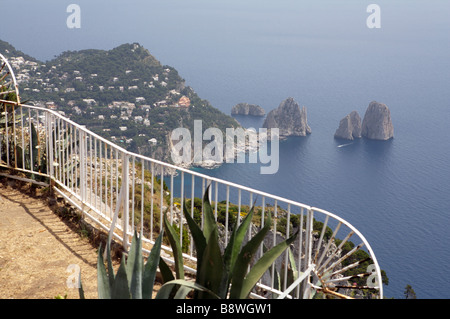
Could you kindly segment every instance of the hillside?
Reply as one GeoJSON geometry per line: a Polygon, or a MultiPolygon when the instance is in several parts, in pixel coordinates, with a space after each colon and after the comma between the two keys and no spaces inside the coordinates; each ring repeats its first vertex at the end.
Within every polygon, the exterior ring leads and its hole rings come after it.
{"type": "Polygon", "coordinates": [[[234,119],[215,108],[206,100],[200,98],[192,88],[185,85],[185,81],[173,67],[161,64],[149,51],[137,43],[121,45],[109,51],[97,50],[66,51],[50,61],[39,61],[15,49],[12,45],[0,40],[0,52],[8,58],[16,74],[19,84],[22,101],[56,110],[65,116],[102,136],[131,151],[154,157],[160,160],[170,161],[168,137],[172,130],[179,127],[187,127],[193,132],[194,120],[203,120],[203,128],[216,127],[223,131],[227,128],[240,126],[234,119]]]}

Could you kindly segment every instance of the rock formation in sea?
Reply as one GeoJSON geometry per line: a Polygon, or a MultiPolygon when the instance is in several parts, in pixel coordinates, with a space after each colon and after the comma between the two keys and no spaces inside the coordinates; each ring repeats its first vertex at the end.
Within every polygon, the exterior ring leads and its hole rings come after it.
{"type": "Polygon", "coordinates": [[[304,106],[300,109],[299,104],[292,98],[290,97],[283,101],[282,101],[278,108],[273,110],[269,112],[264,122],[263,127],[269,130],[273,128],[279,128],[279,137],[296,136],[306,136],[307,134],[311,134],[311,129],[307,122],[307,112],[304,106]]]}
{"type": "Polygon", "coordinates": [[[260,116],[264,116],[265,114],[265,110],[261,107],[259,105],[244,103],[239,103],[232,108],[231,113],[233,115],[243,115],[260,116]]]}
{"type": "Polygon", "coordinates": [[[362,126],[360,117],[357,111],[353,111],[341,120],[338,128],[335,133],[334,137],[343,139],[352,140],[356,138],[361,138],[362,126]]]}
{"type": "Polygon", "coordinates": [[[393,138],[394,132],[393,124],[392,123],[389,108],[384,104],[372,101],[369,105],[366,111],[362,124],[362,136],[369,139],[380,140],[388,140],[393,138]]]}

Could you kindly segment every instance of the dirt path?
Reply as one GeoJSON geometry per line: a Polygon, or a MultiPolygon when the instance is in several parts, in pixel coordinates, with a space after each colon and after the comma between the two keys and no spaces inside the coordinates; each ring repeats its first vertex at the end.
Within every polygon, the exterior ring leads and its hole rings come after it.
{"type": "Polygon", "coordinates": [[[78,289],[70,288],[66,281],[75,275],[73,270],[68,267],[80,267],[82,280],[86,298],[97,298],[97,250],[89,241],[73,230],[54,213],[43,200],[31,197],[12,187],[13,182],[2,179],[0,183],[0,299],[52,299],[58,296],[65,296],[69,299],[79,299],[78,289]]]}

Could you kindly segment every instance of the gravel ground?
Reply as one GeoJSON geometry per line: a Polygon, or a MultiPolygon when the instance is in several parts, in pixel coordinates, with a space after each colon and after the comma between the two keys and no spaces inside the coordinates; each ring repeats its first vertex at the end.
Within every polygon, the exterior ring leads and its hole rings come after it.
{"type": "Polygon", "coordinates": [[[87,237],[83,236],[51,210],[43,197],[37,196],[29,196],[26,192],[30,190],[18,189],[18,183],[10,180],[0,179],[0,299],[52,299],[56,297],[64,297],[68,299],[79,299],[78,289],[73,288],[75,281],[70,279],[75,278],[76,270],[81,269],[81,277],[86,299],[97,298],[97,249],[87,237]]]}

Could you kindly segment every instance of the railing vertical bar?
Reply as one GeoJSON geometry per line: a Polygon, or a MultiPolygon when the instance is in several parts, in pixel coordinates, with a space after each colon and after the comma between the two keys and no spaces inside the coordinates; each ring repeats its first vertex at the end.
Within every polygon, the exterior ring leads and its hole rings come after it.
{"type": "MultiPolygon", "coordinates": [[[[32,147],[33,143],[32,128],[32,124],[31,109],[28,109],[28,113],[29,131],[29,138],[30,160],[30,169],[32,173],[34,171],[33,162],[32,164],[33,155],[33,151],[32,147]]],[[[38,136],[40,135],[38,134],[37,134],[38,136]]]]}
{"type": "MultiPolygon", "coordinates": [[[[195,192],[195,176],[193,175],[191,175],[191,216],[193,219],[194,215],[194,210],[195,192]]],[[[191,256],[193,253],[193,243],[192,236],[191,234],[190,251],[191,256]]]]}
{"type": "Polygon", "coordinates": [[[144,193],[145,183],[145,175],[144,177],[145,166],[144,159],[141,159],[141,212],[140,216],[141,228],[140,232],[141,236],[142,237],[144,233],[143,231],[144,213],[144,206],[145,196],[144,198],[145,192],[144,193]]]}
{"type": "Polygon", "coordinates": [[[80,143],[79,141],[80,149],[79,153],[80,159],[80,188],[81,198],[84,205],[86,202],[86,182],[85,184],[86,178],[86,136],[84,131],[80,130],[79,135],[80,143]]]}
{"type": "MultiPolygon", "coordinates": [[[[120,188],[119,187],[119,153],[117,149],[116,150],[115,154],[116,156],[115,166],[116,170],[115,176],[116,178],[116,199],[116,204],[115,208],[117,211],[117,207],[120,206],[119,197],[120,188]]],[[[113,160],[112,158],[111,160],[113,160]]]]}
{"type": "MultiPolygon", "coordinates": [[[[276,242],[277,226],[277,200],[275,200],[274,203],[274,209],[273,228],[273,236],[272,241],[273,239],[272,248],[275,246],[276,246],[276,242]]],[[[275,272],[275,264],[273,264],[272,271],[272,283],[271,287],[272,289],[274,288],[275,272]]]]}
{"type": "MultiPolygon", "coordinates": [[[[284,268],[284,274],[283,291],[286,290],[287,286],[288,268],[289,258],[289,249],[291,248],[288,248],[284,253],[285,257],[284,268]]],[[[290,237],[290,222],[291,206],[292,205],[288,204],[287,214],[287,218],[286,235],[285,237],[288,238],[290,237]]]]}
{"type": "MultiPolygon", "coordinates": [[[[262,206],[261,213],[261,222],[260,226],[261,230],[264,226],[265,224],[265,196],[263,196],[261,200],[261,208],[262,206]]],[[[263,241],[260,245],[259,250],[259,256],[262,257],[264,253],[264,243],[263,241]]],[[[261,284],[262,282],[262,277],[258,282],[261,284]]]]}
{"type": "Polygon", "coordinates": [[[61,122],[61,118],[58,118],[58,122],[57,120],[58,126],[58,149],[58,157],[59,173],[59,177],[58,179],[61,183],[63,179],[62,176],[62,164],[63,166],[62,157],[62,147],[63,147],[62,143],[62,139],[61,135],[62,133],[61,122]]]}
{"type": "Polygon", "coordinates": [[[79,129],[75,128],[75,149],[76,163],[77,163],[75,171],[75,184],[78,194],[80,191],[80,183],[79,176],[81,168],[80,155],[80,141],[79,137],[80,131],[79,129]]]}
{"type": "Polygon", "coordinates": [[[215,197],[215,219],[217,222],[218,212],[218,192],[219,184],[216,180],[215,197]]]}
{"type": "Polygon", "coordinates": [[[154,182],[155,178],[154,173],[154,162],[151,162],[151,189],[150,193],[151,197],[150,219],[150,240],[154,241],[153,240],[153,230],[154,212],[154,193],[153,195],[154,189],[154,182]]]}
{"type": "Polygon", "coordinates": [[[73,190],[74,172],[73,174],[74,167],[73,148],[73,132],[74,128],[73,125],[69,125],[70,128],[68,138],[68,150],[69,154],[68,163],[68,168],[67,172],[68,176],[68,187],[72,192],[73,194],[73,190]]]}
{"type": "MultiPolygon", "coordinates": [[[[310,209],[308,209],[307,214],[307,221],[305,239],[305,267],[308,268],[311,266],[312,256],[311,257],[312,251],[312,244],[313,222],[313,211],[310,209]]],[[[309,276],[305,283],[305,289],[304,293],[303,298],[309,299],[310,298],[310,294],[311,286],[310,278],[309,276]]]]}
{"type": "Polygon", "coordinates": [[[50,120],[49,127],[49,149],[50,159],[49,157],[50,165],[50,174],[51,178],[55,179],[54,168],[54,151],[53,146],[55,145],[54,142],[54,134],[53,123],[54,125],[53,119],[53,115],[50,115],[49,122],[50,120]]]}
{"type": "MultiPolygon", "coordinates": [[[[110,149],[110,205],[109,210],[110,214],[109,215],[110,219],[112,219],[114,210],[114,186],[114,154],[112,146],[110,149]]],[[[117,198],[116,196],[116,200],[117,202],[117,198]]]]}
{"type": "Polygon", "coordinates": [[[90,152],[89,150],[89,155],[90,161],[89,159],[90,171],[90,180],[89,203],[92,208],[92,206],[93,200],[92,202],[93,192],[93,148],[92,144],[93,138],[90,134],[89,137],[89,146],[90,152]]]}
{"type": "MultiPolygon", "coordinates": [[[[263,196],[261,200],[261,205],[262,209],[261,214],[261,228],[263,228],[265,224],[265,196],[263,196]]],[[[261,244],[260,249],[260,255],[262,256],[264,252],[263,249],[263,244],[261,244]]]]}
{"type": "Polygon", "coordinates": [[[161,172],[160,181],[160,232],[162,232],[163,228],[163,197],[164,173],[164,166],[160,165],[160,174],[161,172]]]}
{"type": "MultiPolygon", "coordinates": [[[[25,133],[23,121],[23,112],[22,105],[20,105],[20,109],[21,127],[21,138],[22,148],[21,146],[22,152],[22,169],[25,169],[25,141],[24,137],[25,133]]],[[[30,158],[30,163],[32,163],[31,159],[30,158]]],[[[30,136],[31,132],[31,130],[29,133],[30,136]]]]}
{"type": "Polygon", "coordinates": [[[8,105],[4,104],[5,120],[5,127],[6,143],[5,141],[6,146],[6,150],[7,166],[10,166],[9,155],[9,146],[8,121],[8,113],[7,106],[8,105]]]}
{"type": "MultiPolygon", "coordinates": [[[[170,172],[170,222],[172,225],[173,221],[173,205],[174,207],[173,193],[174,175],[174,173],[172,169],[170,172]]],[[[180,236],[181,238],[181,235],[180,236]]]]}
{"type": "Polygon", "coordinates": [[[134,235],[135,227],[135,174],[135,156],[133,156],[131,157],[132,163],[132,172],[131,170],[132,178],[132,199],[131,206],[132,204],[131,221],[132,232],[134,235]]]}
{"type": "Polygon", "coordinates": [[[63,143],[63,159],[62,157],[63,164],[62,175],[63,183],[66,187],[68,182],[67,175],[67,166],[68,162],[67,149],[67,127],[68,125],[66,121],[64,121],[63,124],[64,128],[63,143]]]}
{"type": "Polygon", "coordinates": [[[13,148],[14,156],[14,165],[16,169],[17,167],[17,146],[16,135],[17,137],[16,126],[15,105],[12,106],[13,112],[12,110],[13,124],[13,138],[14,146],[13,144],[14,150],[13,148]]]}
{"type": "Polygon", "coordinates": [[[202,185],[201,202],[201,227],[203,230],[204,222],[204,209],[203,198],[203,194],[205,194],[205,178],[202,178],[202,185]]]}
{"type": "Polygon", "coordinates": [[[327,251],[328,252],[331,245],[334,241],[334,239],[340,228],[342,224],[342,222],[339,222],[334,231],[331,237],[328,241],[327,245],[323,252],[316,265],[320,270],[323,259],[326,255],[327,251]]]}
{"type": "Polygon", "coordinates": [[[98,169],[99,165],[98,162],[97,143],[97,138],[94,138],[94,151],[95,167],[94,165],[95,173],[95,208],[98,209],[98,169]]]}
{"type": "Polygon", "coordinates": [[[111,174],[112,174],[111,160],[108,160],[108,146],[105,142],[104,157],[105,155],[105,181],[104,185],[105,205],[105,215],[111,216],[111,208],[108,209],[108,167],[111,174]]]}
{"type": "Polygon", "coordinates": [[[317,262],[320,249],[326,229],[329,220],[329,216],[327,215],[325,219],[325,221],[323,225],[319,240],[317,246],[315,254],[314,262],[313,263],[317,265],[317,262]]]}
{"type": "MultiPolygon", "coordinates": [[[[39,119],[40,119],[39,110],[36,110],[36,135],[37,141],[36,141],[38,149],[37,151],[38,153],[38,161],[37,159],[38,165],[38,170],[40,174],[42,171],[41,167],[42,163],[42,158],[41,158],[43,154],[42,151],[42,147],[40,140],[39,131],[41,127],[39,119]]],[[[46,134],[45,125],[44,123],[44,134],[46,134]]]]}
{"type": "MultiPolygon", "coordinates": [[[[249,213],[251,208],[253,207],[253,202],[252,204],[253,198],[253,194],[251,191],[249,194],[249,211],[248,209],[247,214],[249,213]]],[[[248,239],[250,240],[252,236],[252,232],[250,228],[250,231],[248,233],[248,239]]]]}
{"type": "Polygon", "coordinates": [[[237,221],[237,225],[240,225],[240,221],[241,209],[241,189],[238,189],[238,210],[237,221]]]}
{"type": "Polygon", "coordinates": [[[228,185],[226,185],[226,203],[225,220],[225,243],[228,244],[228,237],[229,219],[229,202],[230,186],[228,185]]]}
{"type": "MultiPolygon", "coordinates": [[[[299,248],[298,259],[298,266],[299,274],[303,272],[302,258],[303,248],[303,219],[304,211],[303,206],[301,209],[300,207],[300,212],[299,239],[298,244],[299,248]]],[[[302,284],[297,287],[296,295],[297,293],[297,298],[299,298],[301,294],[302,296],[303,294],[303,290],[299,288],[301,288],[302,284]]]]}
{"type": "Polygon", "coordinates": [[[124,187],[125,195],[123,203],[123,245],[126,251],[128,250],[128,237],[129,215],[129,159],[128,155],[124,154],[123,156],[122,171],[123,169],[122,176],[122,182],[125,186],[124,187]]]}
{"type": "Polygon", "coordinates": [[[180,212],[179,216],[180,222],[179,220],[180,236],[180,247],[183,247],[183,207],[184,201],[183,203],[184,197],[184,172],[181,172],[181,178],[180,205],[180,212]]]}
{"type": "Polygon", "coordinates": [[[99,175],[100,180],[99,181],[99,192],[100,196],[99,198],[100,204],[100,211],[101,213],[105,212],[103,210],[103,165],[102,150],[103,148],[102,143],[103,142],[99,141],[99,158],[100,162],[99,175]]]}

